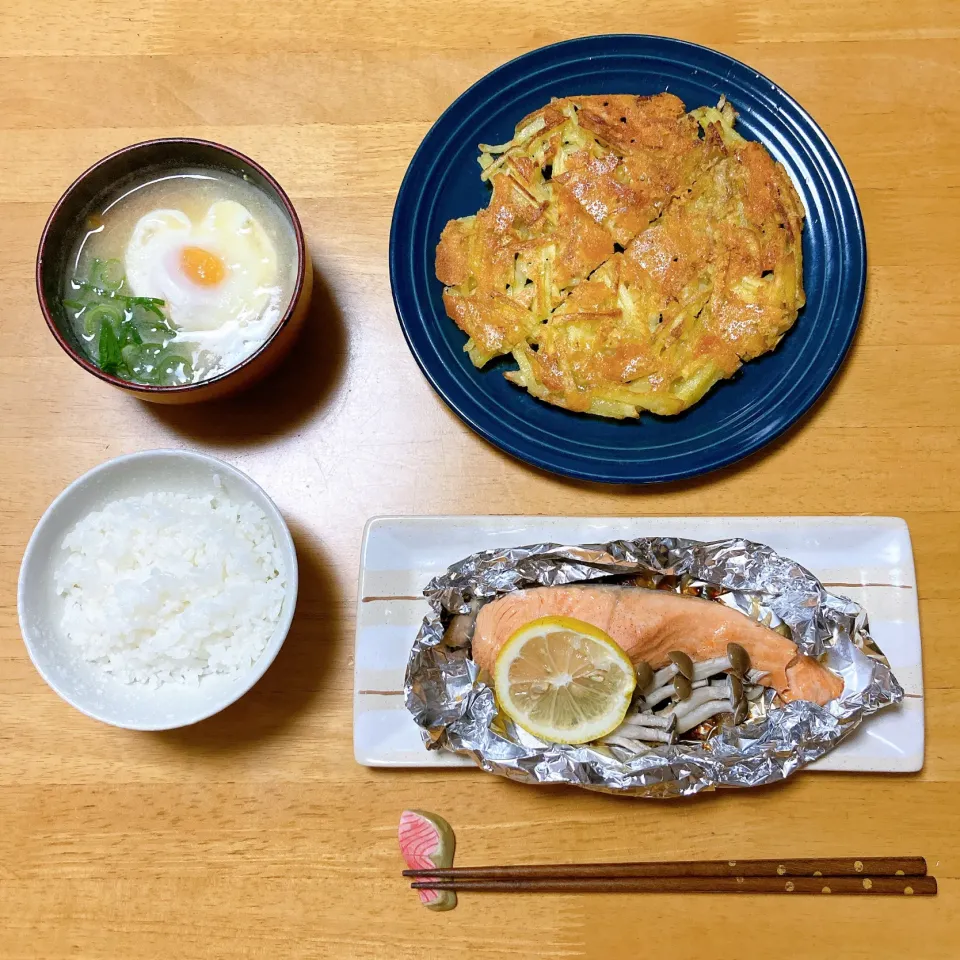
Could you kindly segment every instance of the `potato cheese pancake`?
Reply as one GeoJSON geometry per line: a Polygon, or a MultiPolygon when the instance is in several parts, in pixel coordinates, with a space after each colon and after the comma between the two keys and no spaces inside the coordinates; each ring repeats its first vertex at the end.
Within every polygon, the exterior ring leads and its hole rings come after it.
{"type": "Polygon", "coordinates": [[[575,411],[613,418],[637,417],[641,410],[672,416],[697,403],[719,380],[732,376],[741,364],[773,349],[793,324],[803,303],[801,240],[804,212],[789,176],[760,143],[745,140],[734,130],[736,112],[728,101],[688,112],[680,99],[665,93],[648,97],[624,95],[573,97],[555,100],[518,123],[514,139],[502,145],[480,145],[482,176],[493,187],[489,205],[475,215],[449,221],[442,233],[435,260],[446,312],[469,337],[465,348],[476,367],[510,353],[519,367],[505,376],[542,400],[575,411]]]}

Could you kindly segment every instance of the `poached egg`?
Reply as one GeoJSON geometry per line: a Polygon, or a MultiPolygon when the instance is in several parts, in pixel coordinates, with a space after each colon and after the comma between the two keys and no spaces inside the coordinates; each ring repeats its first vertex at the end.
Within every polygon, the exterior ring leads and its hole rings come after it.
{"type": "Polygon", "coordinates": [[[218,355],[222,366],[229,366],[234,355],[249,355],[255,342],[266,340],[282,313],[277,257],[273,242],[250,211],[241,203],[231,200],[214,201],[198,224],[192,221],[183,211],[175,209],[155,209],[142,216],[135,226],[125,252],[126,280],[133,295],[160,298],[166,302],[165,312],[177,330],[177,339],[192,341],[218,355]]]}

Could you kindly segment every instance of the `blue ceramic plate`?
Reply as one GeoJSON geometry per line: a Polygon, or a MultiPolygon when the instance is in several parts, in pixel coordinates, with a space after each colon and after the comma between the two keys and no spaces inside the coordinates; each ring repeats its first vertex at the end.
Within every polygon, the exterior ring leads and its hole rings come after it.
{"type": "Polygon", "coordinates": [[[391,228],[390,267],[393,295],[406,339],[423,372],[447,404],[474,430],[501,449],[529,463],[558,474],[593,481],[643,483],[693,477],[742,459],[784,432],[810,408],[838,370],[854,336],[864,295],[866,258],[863,224],[852,184],[835,150],[807,112],[778,86],[745,65],[713,50],[673,39],[638,35],[609,35],[571,40],[534,51],[493,70],[458,98],[429,131],[412,160],[399,191],[391,228]],[[672,418],[642,414],[639,420],[614,421],[574,413],[543,403],[504,379],[503,372],[515,366],[510,356],[477,371],[462,350],[467,338],[444,313],[441,284],[434,275],[435,249],[447,220],[471,214],[488,204],[489,188],[480,181],[477,144],[509,141],[517,121],[554,97],[609,93],[654,94],[665,91],[678,95],[689,108],[714,104],[725,93],[740,114],[738,129],[746,138],[760,140],[789,172],[806,209],[803,245],[806,304],[794,326],[775,351],[745,365],[733,379],[721,383],[691,410],[672,418]]]}

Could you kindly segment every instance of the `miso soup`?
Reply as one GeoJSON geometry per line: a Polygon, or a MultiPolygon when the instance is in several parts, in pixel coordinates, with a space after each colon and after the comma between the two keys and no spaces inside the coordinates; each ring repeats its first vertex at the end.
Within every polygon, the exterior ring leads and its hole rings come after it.
{"type": "Polygon", "coordinates": [[[88,214],[66,270],[62,302],[68,320],[90,359],[104,371],[133,382],[160,385],[189,384],[224,373],[257,351],[275,329],[290,303],[297,277],[297,245],[292,226],[276,200],[239,175],[218,170],[195,168],[155,173],[127,181],[88,214]]]}

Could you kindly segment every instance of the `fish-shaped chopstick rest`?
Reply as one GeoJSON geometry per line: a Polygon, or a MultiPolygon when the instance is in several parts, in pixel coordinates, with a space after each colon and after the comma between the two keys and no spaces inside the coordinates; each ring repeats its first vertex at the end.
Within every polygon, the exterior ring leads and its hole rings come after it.
{"type": "MultiPolygon", "coordinates": [[[[405,810],[401,815],[398,833],[399,846],[408,869],[448,868],[453,865],[456,840],[452,828],[442,817],[428,812],[416,810],[405,810]]],[[[418,893],[423,904],[432,910],[441,911],[453,909],[457,904],[456,892],[421,889],[418,893]]]]}

